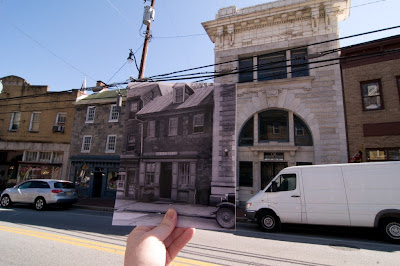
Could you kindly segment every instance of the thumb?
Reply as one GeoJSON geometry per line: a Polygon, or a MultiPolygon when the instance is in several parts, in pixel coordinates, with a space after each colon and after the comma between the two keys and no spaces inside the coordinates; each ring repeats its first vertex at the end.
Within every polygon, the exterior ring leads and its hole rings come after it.
{"type": "Polygon", "coordinates": [[[161,241],[164,241],[172,232],[175,228],[177,221],[177,214],[175,210],[173,209],[169,209],[165,215],[161,223],[148,233],[150,233],[161,241]]]}

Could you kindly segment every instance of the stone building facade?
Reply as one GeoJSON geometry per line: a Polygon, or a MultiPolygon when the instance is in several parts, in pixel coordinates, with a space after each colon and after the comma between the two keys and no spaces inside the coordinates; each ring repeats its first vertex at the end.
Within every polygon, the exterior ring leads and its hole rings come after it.
{"type": "Polygon", "coordinates": [[[169,84],[170,90],[165,88],[166,84],[158,83],[151,86],[142,86],[143,90],[139,87],[128,91],[127,103],[133,103],[140,100],[140,109],[134,108],[126,116],[124,128],[124,133],[126,140],[121,162],[121,183],[119,187],[117,197],[145,201],[155,201],[160,200],[205,205],[214,205],[221,202],[221,197],[228,193],[235,193],[235,168],[234,164],[235,148],[235,85],[187,84],[169,84]],[[146,103],[139,99],[153,90],[152,94],[158,96],[146,103]],[[163,87],[161,95],[156,92],[163,87]],[[139,92],[142,96],[138,97],[139,92]]]}
{"type": "Polygon", "coordinates": [[[71,167],[70,176],[70,180],[75,182],[80,196],[85,197],[115,197],[117,188],[117,181],[119,177],[120,157],[122,149],[122,142],[123,126],[122,121],[124,121],[125,109],[126,90],[109,90],[105,89],[98,92],[78,100],[75,104],[75,118],[73,122],[72,143],[71,141],[70,158],[71,167]],[[120,108],[117,104],[117,97],[122,97],[122,105],[120,108]]]}
{"type": "Polygon", "coordinates": [[[400,161],[400,54],[395,50],[400,48],[400,35],[387,38],[342,48],[341,52],[343,84],[348,142],[349,157],[350,161],[400,161]]]}
{"type": "Polygon", "coordinates": [[[68,163],[73,121],[75,110],[73,104],[82,93],[76,90],[57,92],[49,91],[48,86],[38,85],[32,85],[22,78],[15,76],[0,77],[3,88],[0,94],[0,120],[2,125],[0,129],[0,186],[9,186],[27,179],[38,178],[68,179],[68,163]]]}
{"type": "Polygon", "coordinates": [[[118,184],[117,198],[135,199],[139,199],[139,185],[138,181],[139,171],[139,164],[141,156],[143,152],[143,138],[142,138],[144,127],[142,121],[137,119],[137,114],[141,109],[155,98],[172,92],[172,87],[168,85],[162,85],[159,83],[129,83],[127,90],[127,97],[125,109],[126,117],[125,115],[123,130],[123,139],[120,172],[120,177],[118,184]]]}
{"type": "Polygon", "coordinates": [[[204,27],[215,46],[215,70],[221,74],[214,81],[222,83],[237,83],[236,137],[238,146],[237,151],[237,169],[238,199],[242,204],[263,187],[283,168],[289,166],[307,164],[339,163],[347,161],[347,150],[340,66],[324,60],[338,58],[338,53],[331,51],[339,47],[339,41],[329,41],[339,38],[338,23],[349,15],[350,0],[282,0],[241,9],[232,6],[219,10],[215,20],[203,23],[204,27]]]}

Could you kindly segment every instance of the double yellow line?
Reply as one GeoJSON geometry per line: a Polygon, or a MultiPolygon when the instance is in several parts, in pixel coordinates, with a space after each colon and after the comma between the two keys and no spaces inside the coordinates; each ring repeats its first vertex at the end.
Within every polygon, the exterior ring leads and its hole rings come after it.
{"type": "MultiPolygon", "coordinates": [[[[5,226],[0,226],[0,231],[3,231],[23,235],[45,239],[59,242],[93,249],[123,255],[125,254],[125,247],[93,241],[76,238],[65,236],[36,231],[5,226]]],[[[191,265],[208,266],[212,266],[217,265],[199,261],[176,257],[172,265],[191,265]]]]}

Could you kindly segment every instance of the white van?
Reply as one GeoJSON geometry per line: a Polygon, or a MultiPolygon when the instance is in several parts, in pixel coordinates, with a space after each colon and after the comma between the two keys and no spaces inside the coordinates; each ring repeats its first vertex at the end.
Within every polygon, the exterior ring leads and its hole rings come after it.
{"type": "Polygon", "coordinates": [[[391,242],[400,243],[400,162],[380,162],[378,163],[365,163],[298,166],[285,168],[263,189],[246,202],[246,217],[251,220],[257,221],[260,227],[266,231],[277,231],[282,223],[313,224],[343,226],[374,227],[380,228],[385,237],[391,242]]]}

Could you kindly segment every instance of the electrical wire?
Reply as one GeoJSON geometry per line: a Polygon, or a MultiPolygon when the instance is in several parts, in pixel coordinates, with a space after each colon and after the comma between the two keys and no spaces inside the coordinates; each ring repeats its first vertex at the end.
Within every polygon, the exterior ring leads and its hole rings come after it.
{"type": "Polygon", "coordinates": [[[32,37],[26,33],[21,29],[14,24],[10,22],[10,21],[0,14],[0,18],[1,18],[24,35],[30,39],[42,48],[49,52],[51,54],[55,57],[63,62],[75,70],[84,75],[88,77],[94,81],[96,81],[96,80],[79,69],[67,61],[62,58],[46,47],[32,37]]]}
{"type": "Polygon", "coordinates": [[[130,24],[130,23],[125,15],[123,14],[122,13],[110,0],[106,0],[113,9],[116,10],[125,21],[129,26],[130,24]]]}
{"type": "MultiPolygon", "coordinates": [[[[399,53],[400,52],[400,48],[398,49],[392,49],[394,50],[376,52],[365,54],[356,55],[344,57],[334,58],[312,62],[305,63],[301,64],[297,64],[296,66],[303,66],[313,64],[329,63],[327,64],[310,67],[307,68],[308,70],[321,68],[340,64],[342,61],[346,63],[372,58],[399,53]],[[332,62],[336,60],[338,62],[332,62]]],[[[263,68],[259,69],[255,66],[254,69],[240,70],[235,72],[227,73],[221,73],[216,75],[197,77],[198,78],[206,78],[196,82],[202,82],[210,79],[215,78],[221,77],[229,75],[234,75],[242,73],[247,73],[259,70],[283,69],[281,68],[283,67],[263,68]]],[[[24,104],[47,103],[49,102],[26,102],[22,103],[14,104],[0,105],[0,106],[19,105],[24,104]]],[[[22,111],[27,112],[48,110],[59,109],[64,109],[60,107],[60,108],[34,110],[22,111]]],[[[304,68],[299,70],[294,70],[286,73],[286,74],[291,73],[295,73],[304,71],[304,68]]],[[[101,99],[115,99],[115,96],[108,96],[101,99]]],[[[92,101],[97,99],[94,98],[89,100],[84,104],[88,104],[92,101]]],[[[0,114],[11,113],[16,112],[14,111],[5,112],[1,112],[0,114]]],[[[246,82],[250,82],[258,79],[247,80],[246,82]]],[[[65,102],[69,102],[72,100],[65,100],[65,102]]],[[[52,101],[55,102],[64,102],[60,100],[61,101],[52,101]]],[[[153,81],[156,82],[162,82],[161,81],[153,81]]],[[[69,108],[68,106],[63,108],[69,108]]]]}
{"type": "Polygon", "coordinates": [[[185,35],[171,36],[167,36],[153,37],[153,39],[167,39],[180,38],[195,37],[202,36],[206,36],[207,34],[205,33],[201,33],[203,34],[197,34],[185,35]]]}
{"type": "MultiPolygon", "coordinates": [[[[167,78],[169,77],[162,79],[156,79],[152,80],[153,82],[172,81],[190,79],[203,78],[207,78],[206,80],[211,79],[217,77],[240,74],[241,73],[247,73],[255,71],[264,70],[282,69],[283,67],[281,66],[266,68],[265,67],[260,69],[257,68],[260,66],[255,66],[251,69],[247,69],[243,71],[242,70],[230,72],[228,73],[222,73],[214,75],[207,75],[195,77],[167,78]]],[[[352,59],[356,58],[357,60],[384,55],[396,53],[400,52],[400,49],[392,49],[394,50],[376,52],[367,54],[355,55],[351,56],[334,58],[304,63],[302,64],[295,64],[295,66],[301,66],[328,62],[340,60],[352,59]]],[[[285,65],[285,67],[284,68],[289,67],[285,65]]]]}
{"type": "MultiPolygon", "coordinates": [[[[306,45],[301,46],[295,48],[298,49],[307,48],[311,46],[329,43],[330,42],[338,41],[351,38],[372,34],[384,31],[400,28],[400,25],[396,26],[395,26],[376,30],[347,36],[333,39],[320,42],[313,43],[306,45]]],[[[165,74],[161,74],[148,77],[148,79],[153,79],[157,77],[167,76],[175,74],[204,68],[216,66],[235,62],[239,61],[241,59],[233,59],[235,60],[231,60],[223,62],[212,64],[197,67],[181,70],[170,72],[165,74]]]]}

